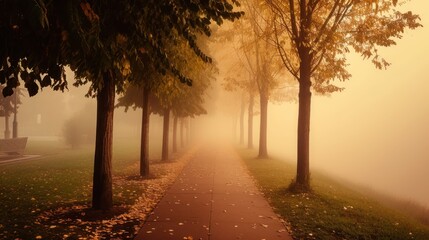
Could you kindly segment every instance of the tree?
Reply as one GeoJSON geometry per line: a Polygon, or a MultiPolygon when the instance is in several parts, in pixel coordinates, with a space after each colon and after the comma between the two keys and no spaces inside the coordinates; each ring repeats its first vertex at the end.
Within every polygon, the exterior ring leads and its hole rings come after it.
{"type": "Polygon", "coordinates": [[[17,117],[18,109],[18,105],[22,104],[21,99],[22,93],[20,88],[17,88],[13,95],[12,94],[13,99],[13,103],[14,107],[13,111],[14,115],[13,122],[13,132],[12,136],[13,138],[17,138],[18,136],[18,124],[17,117]]]}
{"type": "Polygon", "coordinates": [[[87,113],[92,110],[91,105],[88,104],[74,114],[64,123],[63,128],[63,136],[66,144],[70,145],[73,148],[77,148],[84,144],[89,144],[94,143],[95,137],[95,116],[87,113]],[[81,124],[84,122],[86,124],[81,124]]]}
{"type": "Polygon", "coordinates": [[[237,86],[250,92],[249,103],[249,119],[248,142],[251,143],[252,139],[252,129],[250,128],[253,124],[253,114],[254,92],[259,95],[260,118],[259,135],[259,150],[257,158],[268,158],[267,141],[268,113],[268,103],[272,94],[280,86],[280,75],[285,80],[284,76],[282,76],[282,69],[280,60],[277,57],[278,54],[272,40],[274,37],[273,23],[274,25],[274,16],[268,7],[257,0],[246,0],[244,6],[247,14],[238,22],[234,24],[234,32],[238,32],[238,46],[236,49],[239,60],[241,62],[238,66],[243,67],[249,73],[249,86],[242,84],[242,80],[237,80],[237,77],[230,76],[227,78],[228,84],[237,86]]]}
{"type": "MultiPolygon", "coordinates": [[[[10,136],[9,117],[13,112],[12,138],[17,138],[18,136],[18,130],[17,113],[18,107],[21,103],[20,97],[22,94],[21,95],[21,91],[18,87],[12,96],[4,97],[5,96],[0,96],[0,116],[6,117],[5,118],[5,127],[4,138],[9,140],[10,136]]],[[[4,86],[0,86],[0,90],[3,90],[4,86]]]]}
{"type": "MultiPolygon", "coordinates": [[[[231,66],[227,73],[225,78],[223,84],[224,89],[228,91],[234,91],[241,90],[242,98],[241,97],[242,104],[242,108],[240,118],[240,143],[241,141],[241,136],[243,136],[243,143],[244,141],[244,113],[247,104],[248,119],[247,128],[247,148],[253,148],[253,125],[254,109],[256,89],[255,74],[246,59],[250,59],[243,56],[242,55],[251,53],[245,52],[249,49],[241,49],[240,44],[241,38],[238,43],[234,43],[240,46],[234,49],[234,50],[237,55],[237,59],[231,66]]],[[[247,35],[246,33],[237,32],[241,35],[247,35]]],[[[244,30],[244,28],[238,27],[234,28],[244,30]]]]}
{"type": "Polygon", "coordinates": [[[245,105],[245,94],[243,93],[241,94],[240,115],[239,122],[240,124],[239,139],[240,144],[244,144],[244,123],[245,105]]]}
{"type": "Polygon", "coordinates": [[[271,93],[278,87],[279,83],[277,76],[279,73],[279,61],[276,61],[276,52],[274,47],[271,42],[273,34],[273,27],[274,19],[273,15],[266,6],[259,3],[259,1],[246,1],[246,7],[248,15],[247,21],[252,31],[252,38],[250,43],[245,43],[250,45],[254,53],[254,59],[252,64],[249,56],[245,54],[247,60],[249,65],[253,70],[259,95],[260,115],[259,149],[257,158],[268,158],[267,141],[268,111],[268,103],[271,93]]]}
{"type": "MultiPolygon", "coordinates": [[[[182,119],[190,117],[193,118],[200,115],[206,114],[207,112],[204,107],[204,100],[206,96],[206,92],[209,87],[211,82],[215,80],[214,75],[217,70],[214,63],[206,63],[200,59],[194,57],[192,53],[188,51],[175,51],[178,55],[178,62],[183,64],[178,65],[186,75],[194,79],[192,88],[188,88],[181,86],[176,86],[176,92],[171,100],[174,117],[173,132],[173,152],[177,151],[177,123],[179,118],[182,119]]],[[[208,38],[200,35],[197,40],[204,52],[210,52],[208,48],[208,38]]],[[[181,135],[183,136],[183,131],[181,135]]]]}
{"type": "Polygon", "coordinates": [[[128,85],[122,95],[118,100],[116,107],[125,107],[125,111],[128,111],[129,107],[133,107],[134,111],[137,108],[142,108],[141,132],[140,153],[140,176],[145,177],[149,176],[150,172],[149,159],[149,138],[150,114],[153,113],[159,104],[151,92],[158,84],[157,79],[162,77],[150,63],[149,59],[146,58],[145,71],[142,71],[142,78],[145,80],[141,83],[128,85]]]}
{"type": "Polygon", "coordinates": [[[237,2],[230,3],[226,1],[207,1],[196,3],[192,1],[171,2],[147,1],[55,1],[47,4],[42,0],[38,0],[29,5],[24,1],[5,1],[1,12],[0,39],[1,44],[0,53],[1,63],[0,82],[7,85],[2,93],[9,96],[19,84],[18,73],[30,95],[37,94],[39,87],[51,87],[62,90],[67,87],[63,66],[70,65],[77,78],[76,85],[91,83],[89,95],[97,97],[97,117],[96,146],[94,160],[93,197],[92,204],[94,209],[110,210],[113,206],[112,195],[111,162],[113,114],[115,91],[122,91],[126,82],[136,80],[133,76],[141,66],[141,55],[147,55],[158,69],[163,72],[169,71],[189,86],[193,82],[178,70],[166,55],[164,43],[174,40],[173,32],[177,32],[180,38],[185,39],[195,54],[206,61],[211,61],[198,47],[195,41],[196,32],[210,35],[210,25],[213,21],[220,25],[224,19],[234,20],[242,14],[233,11],[233,7],[237,2]]]}
{"type": "MultiPolygon", "coordinates": [[[[3,116],[5,119],[5,126],[4,137],[5,139],[9,139],[10,138],[10,134],[9,119],[11,113],[13,109],[12,101],[12,97],[0,97],[0,116],[3,116]]],[[[3,88],[2,86],[1,89],[3,88]]]]}
{"type": "MultiPolygon", "coordinates": [[[[175,80],[173,76],[165,76],[165,84],[155,90],[154,94],[158,100],[158,101],[162,110],[158,113],[164,117],[163,132],[162,157],[164,161],[168,160],[169,146],[169,127],[170,113],[172,112],[175,119],[179,118],[192,117],[203,114],[206,114],[206,110],[203,108],[204,98],[205,91],[209,85],[211,79],[210,67],[205,65],[203,62],[198,63],[198,59],[194,59],[186,57],[187,61],[191,63],[189,68],[183,70],[194,78],[192,89],[182,84],[178,84],[175,80]]],[[[177,142],[177,120],[174,120],[173,131],[173,149],[177,142]]],[[[180,50],[176,52],[180,54],[180,50]]]]}
{"type": "Polygon", "coordinates": [[[295,185],[296,189],[306,191],[310,189],[309,147],[311,93],[311,88],[320,92],[334,92],[341,89],[330,83],[335,79],[343,81],[351,77],[346,68],[346,54],[352,48],[366,59],[370,58],[377,68],[383,68],[389,65],[387,61],[379,56],[378,51],[379,47],[388,47],[396,44],[394,39],[401,37],[405,28],[413,29],[419,27],[418,16],[410,12],[402,13],[396,9],[398,0],[365,0],[361,1],[347,0],[290,0],[286,1],[278,0],[265,0],[277,17],[274,26],[276,36],[276,44],[285,68],[298,80],[299,86],[298,144],[297,149],[297,173],[295,185]]]}
{"type": "MultiPolygon", "coordinates": [[[[148,143],[149,113],[153,113],[158,114],[164,117],[163,131],[162,160],[168,160],[168,145],[170,110],[174,113],[173,136],[173,153],[177,147],[177,127],[178,117],[182,118],[201,114],[206,112],[201,106],[203,100],[202,95],[209,84],[211,75],[210,71],[211,67],[186,48],[186,43],[182,42],[179,46],[172,46],[168,53],[177,64],[176,65],[181,72],[193,79],[192,87],[178,83],[174,76],[170,74],[164,75],[160,74],[153,69],[145,72],[143,78],[145,79],[143,86],[130,84],[127,88],[123,95],[119,100],[117,106],[124,106],[126,111],[131,105],[134,109],[138,107],[143,108],[142,119],[142,133],[140,171],[140,176],[146,176],[149,174],[148,143]]],[[[200,46],[204,46],[201,40],[197,40],[200,46]]],[[[147,63],[145,68],[151,63],[147,63]]]]}

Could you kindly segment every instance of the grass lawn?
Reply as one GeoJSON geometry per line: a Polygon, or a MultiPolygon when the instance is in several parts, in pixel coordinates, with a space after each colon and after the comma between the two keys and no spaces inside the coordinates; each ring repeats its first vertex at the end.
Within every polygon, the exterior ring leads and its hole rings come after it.
{"type": "Polygon", "coordinates": [[[413,219],[407,217],[347,187],[323,175],[316,173],[311,174],[312,193],[299,194],[288,192],[287,187],[296,174],[296,166],[280,159],[255,159],[256,152],[252,150],[240,149],[239,153],[265,195],[277,213],[287,220],[294,239],[423,239],[429,239],[429,227],[423,225],[413,219]]]}
{"type": "Polygon", "coordinates": [[[91,200],[93,163],[93,147],[87,147],[76,149],[67,148],[55,141],[30,140],[27,145],[26,154],[33,154],[42,155],[42,158],[4,165],[0,165],[0,239],[73,239],[86,238],[91,239],[103,234],[94,235],[101,224],[110,227],[106,231],[120,231],[120,239],[131,237],[142,220],[129,215],[132,205],[141,200],[144,194],[152,191],[154,195],[159,194],[163,186],[157,188],[155,180],[168,174],[169,164],[154,164],[151,179],[142,179],[138,177],[139,167],[139,148],[137,143],[122,142],[115,142],[113,152],[113,185],[115,212],[101,217],[105,219],[90,219],[95,217],[89,210],[91,200]],[[116,219],[115,225],[107,220],[122,213],[120,220],[116,219]]]}

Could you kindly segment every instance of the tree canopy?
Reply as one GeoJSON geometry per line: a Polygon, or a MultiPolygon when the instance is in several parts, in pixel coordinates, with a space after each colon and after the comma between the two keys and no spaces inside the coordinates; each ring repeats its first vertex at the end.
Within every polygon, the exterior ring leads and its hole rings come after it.
{"type": "Polygon", "coordinates": [[[0,83],[6,85],[3,91],[4,96],[11,95],[16,87],[20,85],[20,78],[31,96],[37,94],[40,88],[51,86],[55,90],[64,90],[67,86],[64,67],[69,66],[75,74],[76,80],[75,85],[90,84],[89,95],[97,96],[97,127],[94,163],[93,208],[108,210],[112,208],[111,163],[113,120],[113,113],[115,90],[121,92],[126,84],[144,80],[138,76],[145,70],[145,66],[148,62],[163,74],[167,72],[179,78],[181,82],[191,85],[193,81],[179,70],[168,54],[168,48],[183,39],[199,58],[206,62],[212,61],[199,47],[196,42],[197,34],[210,35],[212,21],[220,25],[224,19],[235,20],[243,14],[233,10],[234,5],[238,5],[238,1],[195,1],[191,0],[173,1],[139,0],[135,1],[117,0],[113,1],[87,0],[54,1],[38,0],[0,0],[0,19],[0,83]]]}
{"type": "Polygon", "coordinates": [[[141,56],[147,54],[161,72],[169,71],[186,83],[191,84],[191,80],[180,72],[172,62],[167,54],[165,44],[171,44],[178,36],[186,41],[191,49],[203,60],[208,62],[212,59],[200,50],[196,42],[196,34],[211,35],[210,23],[215,22],[220,25],[224,19],[235,20],[243,13],[233,11],[233,6],[239,2],[217,1],[142,1],[54,1],[48,2],[43,0],[25,1],[1,0],[2,10],[0,20],[0,52],[1,64],[0,80],[2,84],[7,84],[3,95],[11,95],[14,88],[19,85],[19,77],[24,83],[31,96],[38,93],[39,88],[50,86],[57,90],[63,90],[67,87],[63,67],[69,64],[78,79],[77,84],[91,83],[91,93],[101,85],[102,74],[108,69],[113,70],[117,87],[121,90],[125,80],[136,80],[130,76],[143,62],[141,56]]]}
{"type": "Polygon", "coordinates": [[[406,28],[414,29],[420,26],[419,17],[411,12],[400,12],[397,8],[398,0],[335,0],[331,1],[325,0],[265,0],[276,16],[275,27],[276,44],[284,66],[299,82],[299,98],[297,172],[296,185],[299,189],[308,190],[310,185],[309,160],[309,143],[310,121],[311,89],[321,92],[334,92],[342,89],[332,84],[333,79],[343,81],[351,77],[346,68],[347,64],[346,54],[352,49],[361,54],[366,59],[371,59],[377,68],[385,68],[390,64],[379,55],[379,48],[392,46],[396,44],[396,39],[401,38],[406,28]]]}
{"type": "Polygon", "coordinates": [[[370,0],[360,1],[346,0],[324,1],[301,1],[291,0],[287,1],[267,0],[268,4],[277,17],[275,24],[276,44],[284,65],[295,78],[300,79],[300,51],[307,50],[311,59],[311,73],[313,86],[316,92],[333,92],[340,89],[331,84],[334,79],[344,81],[351,77],[346,68],[348,64],[346,56],[352,49],[361,54],[363,58],[368,59],[379,69],[386,68],[390,64],[379,53],[380,47],[388,47],[396,44],[396,39],[400,39],[406,28],[414,29],[420,26],[418,15],[408,12],[403,13],[396,9],[398,0],[370,0]]]}

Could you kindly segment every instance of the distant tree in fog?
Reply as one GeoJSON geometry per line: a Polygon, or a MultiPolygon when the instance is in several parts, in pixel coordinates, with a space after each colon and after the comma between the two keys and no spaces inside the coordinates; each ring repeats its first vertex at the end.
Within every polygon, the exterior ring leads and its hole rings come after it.
{"type": "Polygon", "coordinates": [[[64,122],[63,129],[63,136],[65,143],[69,145],[73,148],[77,148],[83,145],[93,144],[95,139],[95,115],[92,110],[94,109],[89,106],[91,105],[87,105],[82,109],[80,110],[64,122]]]}
{"type": "MultiPolygon", "coordinates": [[[[178,69],[194,80],[193,81],[192,87],[179,83],[174,75],[168,74],[164,75],[155,70],[154,66],[151,67],[149,60],[145,65],[145,69],[142,69],[142,73],[143,83],[128,85],[118,101],[117,107],[125,107],[126,112],[129,107],[138,108],[142,108],[142,127],[141,140],[140,173],[141,176],[148,176],[150,171],[149,164],[149,151],[148,147],[149,141],[148,137],[149,131],[149,117],[151,113],[158,114],[164,116],[163,141],[162,156],[163,160],[168,160],[168,137],[169,129],[170,111],[173,111],[174,116],[173,127],[173,151],[177,150],[177,124],[179,118],[191,117],[206,113],[202,106],[204,93],[210,82],[212,73],[212,67],[202,61],[184,46],[185,42],[179,47],[171,46],[169,54],[176,60],[178,69]]],[[[200,46],[205,47],[204,43],[199,43],[200,46]]]]}
{"type": "Polygon", "coordinates": [[[249,149],[253,148],[253,120],[255,113],[254,114],[255,97],[257,89],[256,88],[256,83],[254,80],[254,76],[245,66],[241,61],[233,63],[226,75],[224,79],[223,86],[225,90],[237,92],[241,95],[239,101],[241,102],[240,117],[240,143],[244,143],[244,116],[247,104],[248,121],[247,126],[247,146],[249,149]]]}
{"type": "Polygon", "coordinates": [[[279,76],[282,70],[280,61],[276,57],[276,50],[270,40],[272,39],[273,31],[273,15],[269,9],[257,0],[248,0],[244,2],[247,15],[245,17],[246,22],[250,31],[249,38],[242,40],[241,48],[250,50],[252,54],[245,50],[244,53],[245,59],[254,75],[254,80],[256,84],[259,95],[260,115],[259,147],[258,158],[268,158],[267,141],[268,111],[268,103],[271,93],[279,86],[280,82],[279,76]]]}
{"type": "MultiPolygon", "coordinates": [[[[13,139],[18,137],[18,127],[17,116],[19,105],[22,104],[21,100],[22,92],[20,88],[16,88],[14,93],[10,96],[4,97],[2,94],[0,97],[0,117],[4,117],[5,119],[5,125],[4,138],[6,139],[10,138],[10,134],[9,119],[12,113],[13,115],[12,135],[13,139]]],[[[0,86],[0,90],[4,90],[4,86],[0,86]]]]}
{"type": "Polygon", "coordinates": [[[140,176],[146,177],[150,175],[149,158],[149,134],[150,114],[154,112],[154,108],[157,100],[151,93],[152,89],[157,85],[157,79],[162,76],[151,63],[148,58],[144,58],[144,67],[141,71],[141,75],[139,77],[143,79],[140,83],[127,85],[124,91],[119,98],[116,107],[125,107],[126,112],[131,106],[134,110],[137,108],[142,108],[141,132],[140,153],[140,176]]]}
{"type": "MultiPolygon", "coordinates": [[[[168,160],[169,146],[169,127],[170,113],[173,113],[173,151],[177,151],[177,126],[179,118],[193,117],[207,113],[203,106],[205,94],[210,82],[214,80],[213,75],[215,70],[213,65],[205,62],[200,59],[195,57],[191,52],[179,44],[178,46],[171,49],[170,55],[176,59],[178,68],[185,74],[193,79],[193,83],[191,88],[179,83],[173,75],[168,75],[163,76],[157,87],[153,89],[152,93],[157,100],[162,111],[155,112],[164,117],[163,139],[162,152],[162,160],[168,160]]],[[[200,47],[206,48],[207,40],[202,35],[197,38],[200,47]]],[[[208,52],[207,48],[204,52],[208,52]]]]}
{"type": "Polygon", "coordinates": [[[418,16],[410,12],[403,13],[396,9],[399,0],[365,0],[361,1],[345,0],[264,0],[276,16],[274,24],[276,46],[283,62],[284,67],[298,80],[299,86],[298,146],[297,159],[297,170],[296,181],[291,187],[301,191],[310,190],[309,152],[310,112],[312,90],[323,93],[329,93],[342,90],[331,83],[336,79],[342,81],[349,79],[350,75],[346,69],[346,55],[351,48],[362,55],[364,59],[371,59],[377,68],[384,68],[389,65],[387,61],[379,56],[378,48],[395,45],[395,38],[400,38],[406,28],[414,29],[420,26],[418,16]]]}
{"type": "Polygon", "coordinates": [[[248,134],[249,138],[248,142],[252,142],[252,120],[253,97],[256,92],[259,96],[260,117],[259,146],[258,158],[268,158],[267,141],[268,113],[268,101],[273,100],[272,96],[276,94],[276,100],[280,100],[279,88],[283,85],[288,84],[292,85],[284,71],[274,43],[273,45],[274,33],[273,27],[274,23],[274,15],[267,6],[263,4],[258,0],[247,0],[243,2],[246,14],[241,20],[234,23],[233,32],[235,35],[235,42],[237,46],[235,50],[237,54],[238,61],[231,69],[232,74],[226,75],[224,87],[229,90],[241,89],[249,94],[249,113],[248,134]]]}

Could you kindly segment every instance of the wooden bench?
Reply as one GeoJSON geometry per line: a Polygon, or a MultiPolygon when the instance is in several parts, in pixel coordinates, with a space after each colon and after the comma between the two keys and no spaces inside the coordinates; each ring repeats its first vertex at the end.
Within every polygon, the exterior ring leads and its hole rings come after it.
{"type": "Polygon", "coordinates": [[[27,137],[23,137],[21,138],[1,139],[0,140],[0,154],[15,155],[23,155],[26,145],[28,139],[27,137]]]}

